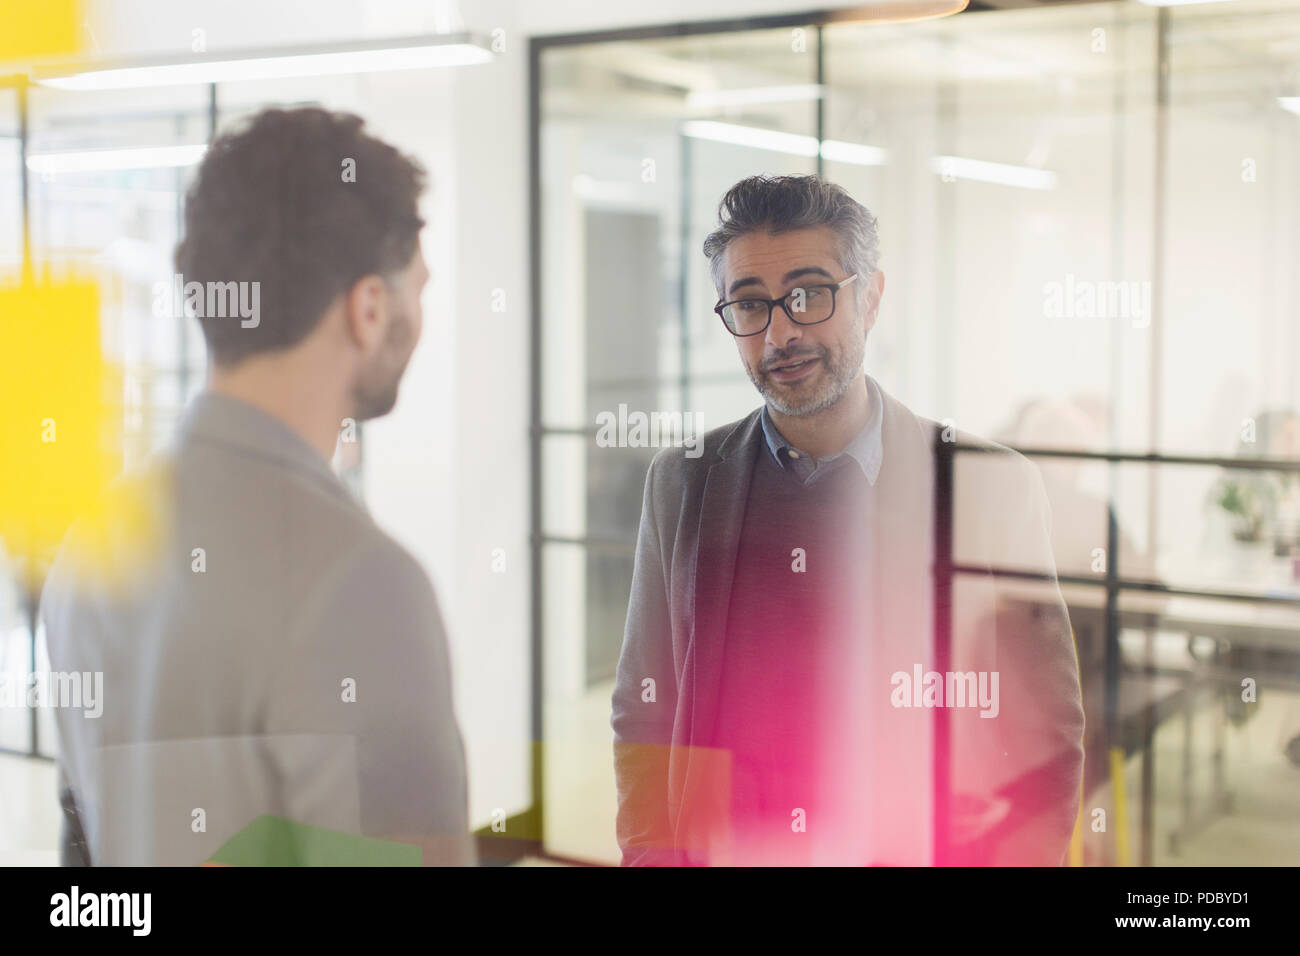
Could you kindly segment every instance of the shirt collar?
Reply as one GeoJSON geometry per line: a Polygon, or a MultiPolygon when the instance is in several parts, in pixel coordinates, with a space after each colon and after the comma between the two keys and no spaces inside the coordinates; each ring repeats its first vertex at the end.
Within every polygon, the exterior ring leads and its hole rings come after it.
{"type": "MultiPolygon", "coordinates": [[[[883,421],[882,393],[871,375],[865,375],[871,409],[870,418],[864,427],[839,454],[821,459],[819,464],[831,461],[843,454],[851,456],[858,464],[871,485],[875,484],[883,459],[882,425],[883,421]]],[[[807,453],[793,447],[781,434],[771,420],[766,403],[761,412],[761,423],[767,446],[778,463],[784,467],[789,450],[806,457],[807,453]]]]}
{"type": "Polygon", "coordinates": [[[185,414],[180,430],[183,440],[197,439],[220,444],[244,454],[276,461],[300,472],[308,473],[326,486],[347,496],[346,488],[327,462],[303,437],[277,418],[245,402],[206,389],[195,396],[185,414]]]}

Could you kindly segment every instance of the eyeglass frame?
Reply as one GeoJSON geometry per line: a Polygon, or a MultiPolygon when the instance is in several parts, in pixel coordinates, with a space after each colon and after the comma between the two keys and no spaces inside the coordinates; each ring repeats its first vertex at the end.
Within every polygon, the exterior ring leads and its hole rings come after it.
{"type": "Polygon", "coordinates": [[[836,283],[820,283],[796,287],[780,297],[771,299],[764,299],[760,297],[750,297],[734,299],[716,304],[714,308],[727,331],[735,337],[749,337],[766,332],[770,327],[775,306],[780,305],[792,322],[801,326],[812,326],[828,321],[834,316],[838,304],[837,292],[859,278],[859,273],[854,273],[836,283]],[[832,300],[831,312],[825,318],[810,322],[805,322],[796,318],[786,302],[797,292],[811,288],[825,288],[831,290],[832,300]],[[768,306],[768,316],[763,328],[749,333],[733,332],[722,313],[726,307],[742,301],[747,302],[762,302],[768,306]]]}

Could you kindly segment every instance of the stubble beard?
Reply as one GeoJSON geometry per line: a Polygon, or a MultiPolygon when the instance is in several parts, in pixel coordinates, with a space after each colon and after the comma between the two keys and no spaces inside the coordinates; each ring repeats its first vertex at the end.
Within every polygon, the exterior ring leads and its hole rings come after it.
{"type": "MultiPolygon", "coordinates": [[[[866,338],[865,333],[856,337],[855,343],[848,346],[839,353],[838,360],[825,346],[818,346],[816,353],[822,364],[824,382],[820,388],[800,400],[783,386],[769,382],[767,373],[755,369],[746,364],[746,371],[751,381],[768,404],[780,413],[795,416],[813,415],[833,406],[845,395],[856,379],[862,374],[866,338]]],[[[789,359],[789,355],[778,354],[771,361],[789,359]]],[[[796,383],[796,388],[805,387],[804,382],[796,383]]],[[[809,354],[805,351],[796,354],[809,354]]]]}
{"type": "MultiPolygon", "coordinates": [[[[358,421],[369,420],[387,415],[395,407],[400,384],[410,360],[411,352],[408,348],[413,324],[411,317],[403,313],[394,317],[384,351],[390,356],[406,350],[405,357],[387,372],[381,370],[362,377],[353,387],[352,394],[355,411],[354,416],[358,421]]],[[[382,369],[382,364],[386,356],[382,355],[377,358],[377,368],[382,369]]]]}

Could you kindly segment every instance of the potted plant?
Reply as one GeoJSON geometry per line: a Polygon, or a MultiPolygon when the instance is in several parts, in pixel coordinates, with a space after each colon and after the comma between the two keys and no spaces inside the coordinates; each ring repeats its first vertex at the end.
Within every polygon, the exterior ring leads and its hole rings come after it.
{"type": "Polygon", "coordinates": [[[1268,476],[1247,473],[1223,478],[1215,487],[1213,494],[1214,501],[1229,517],[1233,535],[1239,541],[1250,543],[1261,541],[1269,524],[1276,501],[1276,492],[1268,476]]]}

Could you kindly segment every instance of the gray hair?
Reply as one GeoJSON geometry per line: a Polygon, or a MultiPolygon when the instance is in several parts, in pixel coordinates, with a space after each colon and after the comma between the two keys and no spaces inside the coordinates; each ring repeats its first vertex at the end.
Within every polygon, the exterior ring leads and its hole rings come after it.
{"type": "Polygon", "coordinates": [[[839,240],[841,265],[847,272],[859,274],[857,289],[860,296],[867,290],[866,280],[875,272],[879,256],[876,218],[841,187],[813,175],[801,176],[753,176],[740,181],[728,190],[718,206],[719,227],[705,238],[703,251],[710,261],[710,272],[719,296],[723,296],[722,256],[730,242],[737,237],[759,231],[778,233],[796,229],[831,226],[839,240]]]}

